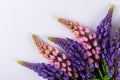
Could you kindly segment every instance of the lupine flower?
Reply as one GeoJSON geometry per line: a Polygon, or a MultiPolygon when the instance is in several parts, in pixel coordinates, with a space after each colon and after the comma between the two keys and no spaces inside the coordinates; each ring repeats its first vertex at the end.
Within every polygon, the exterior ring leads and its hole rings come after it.
{"type": "Polygon", "coordinates": [[[109,54],[107,54],[106,58],[107,56],[107,59],[108,65],[110,69],[109,75],[110,77],[114,77],[115,80],[120,80],[120,27],[119,27],[117,32],[116,32],[114,36],[111,40],[110,45],[109,54]]]}
{"type": "Polygon", "coordinates": [[[42,54],[44,58],[48,59],[51,63],[52,64],[38,63],[33,63],[22,61],[18,61],[18,63],[34,71],[44,78],[50,80],[120,80],[120,28],[118,28],[118,31],[112,37],[110,34],[111,30],[112,12],[113,14],[114,5],[112,5],[104,19],[103,19],[97,27],[97,30],[93,33],[92,34],[88,28],[89,27],[84,26],[84,25],[74,21],[62,18],[59,18],[58,21],[64,25],[70,30],[72,31],[77,39],[77,41],[67,38],[49,37],[47,38],[51,41],[60,46],[64,49],[64,52],[59,51],[58,49],[51,46],[43,42],[35,35],[34,34],[32,35],[34,42],[36,45],[40,53],[41,54],[42,54]]]}
{"type": "MultiPolygon", "coordinates": [[[[98,44],[95,39],[96,38],[96,34],[95,33],[93,34],[89,33],[89,35],[87,30],[86,34],[77,36],[76,39],[77,37],[78,41],[86,51],[87,54],[90,59],[89,58],[90,61],[89,62],[94,65],[95,65],[96,68],[98,68],[98,64],[97,60],[99,59],[100,48],[99,48],[98,44]],[[91,58],[93,60],[91,63],[91,58]],[[94,61],[95,63],[95,64],[93,63],[94,61]],[[96,61],[97,62],[95,62],[95,61],[96,61]]],[[[69,21],[65,19],[61,19],[61,17],[59,21],[63,24],[65,24],[65,22],[67,27],[69,26],[67,24],[73,23],[75,22],[69,21]],[[68,21],[68,23],[66,22],[68,21]]],[[[75,25],[77,24],[73,24],[71,25],[75,25]]],[[[71,29],[73,29],[72,27],[71,29]]],[[[85,32],[84,30],[83,32],[85,32]]],[[[83,26],[82,27],[83,29],[83,26]]],[[[78,31],[79,31],[79,30],[78,29],[78,31]]]]}
{"type": "Polygon", "coordinates": [[[58,69],[60,69],[70,76],[70,77],[77,78],[78,78],[78,74],[75,68],[75,66],[74,68],[72,64],[65,54],[61,52],[57,49],[43,42],[34,34],[32,35],[34,42],[42,55],[46,58],[52,62],[53,62],[54,66],[58,69]]]}
{"type": "Polygon", "coordinates": [[[96,34],[96,36],[97,34],[96,39],[102,50],[101,51],[101,55],[103,59],[106,59],[105,55],[108,54],[108,49],[110,42],[109,43],[110,35],[111,28],[112,14],[114,9],[114,5],[112,5],[109,10],[107,14],[104,19],[103,19],[97,27],[96,34]]]}
{"type": "MultiPolygon", "coordinates": [[[[76,67],[78,70],[79,74],[82,78],[82,80],[85,80],[83,79],[88,80],[90,80],[88,79],[95,76],[90,73],[94,71],[94,69],[93,65],[89,64],[88,62],[87,55],[84,49],[78,42],[68,38],[64,39],[62,38],[48,37],[48,39],[52,41],[62,47],[66,52],[66,54],[69,58],[73,64],[75,68],[76,67]]],[[[89,58],[91,62],[94,60],[89,58]]]]}
{"type": "Polygon", "coordinates": [[[51,80],[69,80],[69,77],[65,74],[61,71],[63,70],[57,69],[52,65],[43,63],[33,63],[22,61],[18,61],[18,63],[34,71],[40,76],[41,76],[46,79],[51,80]]]}
{"type": "Polygon", "coordinates": [[[76,22],[69,20],[61,18],[59,18],[58,21],[64,25],[73,32],[75,36],[78,40],[78,41],[86,51],[88,56],[90,59],[89,60],[92,58],[94,61],[92,62],[95,62],[95,64],[91,63],[91,61],[88,61],[92,64],[95,65],[96,68],[98,68],[98,60],[100,59],[99,54],[100,56],[100,48],[96,40],[95,41],[96,37],[96,34],[94,33],[90,33],[89,29],[85,26],[76,22]]]}
{"type": "MultiPolygon", "coordinates": [[[[64,25],[71,31],[74,33],[75,37],[79,38],[82,37],[84,37],[84,35],[88,34],[90,31],[88,27],[80,23],[70,20],[62,18],[59,18],[58,21],[64,25]]],[[[81,40],[82,39],[80,39],[80,40],[81,40]]]]}

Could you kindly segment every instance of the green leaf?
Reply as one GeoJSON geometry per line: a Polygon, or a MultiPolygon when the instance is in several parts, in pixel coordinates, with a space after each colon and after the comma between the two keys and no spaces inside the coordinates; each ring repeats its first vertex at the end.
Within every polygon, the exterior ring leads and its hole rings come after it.
{"type": "Polygon", "coordinates": [[[105,70],[106,68],[107,75],[109,72],[109,68],[106,64],[105,70]]]}
{"type": "Polygon", "coordinates": [[[104,59],[102,66],[103,71],[104,75],[108,75],[109,71],[109,67],[107,65],[106,61],[104,59]]]}
{"type": "Polygon", "coordinates": [[[103,80],[111,80],[111,76],[110,78],[107,74],[106,76],[104,76],[103,80]]]}
{"type": "Polygon", "coordinates": [[[96,78],[95,78],[93,79],[89,79],[92,80],[101,80],[96,78]]]}
{"type": "MultiPolygon", "coordinates": [[[[101,80],[111,80],[111,77],[110,77],[108,75],[104,76],[105,77],[101,80]]],[[[89,80],[100,80],[102,79],[94,78],[92,79],[89,80]]]]}

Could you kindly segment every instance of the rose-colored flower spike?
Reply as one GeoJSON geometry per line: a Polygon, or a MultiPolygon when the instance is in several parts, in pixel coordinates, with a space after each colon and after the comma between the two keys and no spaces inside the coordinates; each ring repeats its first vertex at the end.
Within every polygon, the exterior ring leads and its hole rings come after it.
{"type": "Polygon", "coordinates": [[[86,26],[77,22],[70,20],[62,18],[59,18],[58,21],[64,25],[70,30],[73,32],[76,37],[80,37],[84,36],[84,35],[89,33],[90,31],[86,26]]]}
{"type": "Polygon", "coordinates": [[[93,58],[93,60],[91,63],[91,59],[90,60],[89,62],[95,66],[97,69],[98,67],[98,66],[96,62],[97,60],[98,62],[99,57],[100,49],[98,44],[96,40],[95,41],[96,35],[95,33],[90,33],[90,31],[87,27],[82,24],[80,24],[76,22],[62,18],[59,18],[58,21],[64,25],[70,30],[74,33],[75,37],[77,38],[79,43],[83,46],[83,49],[84,47],[86,51],[89,58],[91,58],[93,58]]]}
{"type": "Polygon", "coordinates": [[[32,36],[32,37],[34,41],[34,42],[36,45],[39,51],[43,56],[43,57],[48,58],[52,60],[55,58],[51,55],[50,55],[52,51],[55,57],[56,56],[57,56],[59,52],[58,50],[52,47],[45,43],[44,43],[40,40],[38,38],[34,33],[32,36]]]}
{"type": "Polygon", "coordinates": [[[64,53],[60,52],[59,51],[59,50],[43,42],[34,34],[32,36],[35,44],[36,44],[37,47],[41,54],[46,58],[52,62],[54,66],[58,69],[60,69],[71,77],[75,79],[78,78],[78,75],[76,70],[75,67],[73,67],[72,63],[70,61],[66,56],[64,53]]]}

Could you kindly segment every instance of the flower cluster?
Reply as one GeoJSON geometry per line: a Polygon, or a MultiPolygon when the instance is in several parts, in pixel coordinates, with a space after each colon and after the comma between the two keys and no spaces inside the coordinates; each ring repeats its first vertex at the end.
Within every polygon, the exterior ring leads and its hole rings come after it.
{"type": "Polygon", "coordinates": [[[90,30],[85,26],[79,23],[71,21],[72,20],[62,19],[64,18],[59,18],[58,21],[64,25],[72,31],[78,40],[78,41],[86,51],[87,54],[90,59],[89,58],[90,61],[89,61],[93,66],[94,64],[96,68],[98,68],[98,64],[97,61],[99,60],[99,56],[100,50],[99,46],[96,40],[95,41],[96,35],[95,33],[90,33],[90,30]],[[91,59],[91,58],[95,59],[91,61],[91,59]]]}
{"type": "Polygon", "coordinates": [[[106,56],[107,58],[106,59],[108,63],[108,65],[110,69],[109,76],[112,76],[110,77],[114,76],[114,79],[120,80],[120,69],[119,71],[120,65],[120,27],[119,27],[117,32],[112,36],[114,36],[110,41],[109,55],[108,53],[106,56]]]}
{"type": "Polygon", "coordinates": [[[105,16],[97,27],[96,31],[92,33],[88,27],[80,23],[70,20],[63,18],[59,18],[58,21],[70,30],[74,35],[77,39],[78,40],[74,40],[69,38],[51,37],[48,37],[48,41],[49,40],[60,46],[63,50],[60,50],[42,41],[34,34],[32,36],[33,40],[39,51],[42,56],[50,61],[50,64],[40,63],[32,63],[24,61],[18,61],[18,63],[34,71],[44,78],[50,80],[120,80],[120,29],[119,27],[114,35],[111,34],[112,18],[114,7],[114,5],[112,5],[105,16]]]}
{"type": "Polygon", "coordinates": [[[103,59],[107,58],[106,55],[108,52],[109,43],[111,43],[109,41],[110,37],[111,25],[112,27],[111,23],[112,19],[112,15],[114,7],[113,5],[112,5],[104,19],[103,19],[97,27],[96,32],[95,32],[97,36],[96,35],[96,40],[98,44],[103,44],[99,46],[102,48],[101,49],[101,53],[103,53],[101,55],[103,59]]]}
{"type": "MultiPolygon", "coordinates": [[[[67,54],[66,53],[67,56],[71,61],[78,71],[80,76],[82,77],[82,80],[87,80],[92,77],[94,77],[94,76],[91,72],[95,71],[94,70],[94,69],[93,65],[89,64],[88,61],[87,55],[84,49],[78,42],[68,38],[65,39],[59,38],[48,37],[48,39],[54,42],[60,46],[65,50],[67,54]]],[[[91,62],[94,60],[89,58],[91,62]]]]}
{"type": "Polygon", "coordinates": [[[57,49],[43,42],[34,34],[32,36],[35,44],[36,44],[37,47],[40,52],[43,56],[44,57],[48,59],[52,64],[53,62],[53,66],[54,65],[56,69],[60,69],[67,74],[68,74],[68,76],[75,78],[73,79],[78,78],[78,74],[75,68],[76,67],[73,67],[72,63],[70,61],[65,54],[66,53],[61,52],[57,49]]]}
{"type": "Polygon", "coordinates": [[[46,79],[51,80],[68,80],[69,79],[68,75],[67,75],[60,70],[61,69],[56,69],[53,65],[42,63],[31,63],[23,61],[18,61],[18,63],[36,72],[36,74],[37,72],[39,76],[41,76],[46,79]]]}

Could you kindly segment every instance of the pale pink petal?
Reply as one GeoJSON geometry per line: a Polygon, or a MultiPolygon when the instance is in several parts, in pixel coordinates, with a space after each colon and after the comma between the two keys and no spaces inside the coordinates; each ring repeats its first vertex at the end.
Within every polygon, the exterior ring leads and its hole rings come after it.
{"type": "Polygon", "coordinates": [[[67,58],[65,54],[63,52],[62,54],[62,58],[65,59],[67,58]]]}
{"type": "Polygon", "coordinates": [[[72,77],[72,73],[70,72],[68,72],[68,74],[71,78],[72,77]]]}
{"type": "Polygon", "coordinates": [[[98,63],[95,62],[95,67],[98,68],[99,67],[98,63]]]}
{"type": "Polygon", "coordinates": [[[67,65],[71,65],[71,63],[68,59],[67,61],[67,65]]]}
{"type": "Polygon", "coordinates": [[[62,68],[61,70],[65,72],[66,72],[66,68],[62,68]]]}
{"type": "Polygon", "coordinates": [[[77,73],[75,73],[75,78],[78,78],[79,77],[77,73]]]}
{"type": "Polygon", "coordinates": [[[99,55],[95,54],[95,58],[98,59],[99,59],[99,55]]]}
{"type": "Polygon", "coordinates": [[[68,69],[67,67],[68,71],[72,71],[72,70],[69,66],[68,69]]]}
{"type": "Polygon", "coordinates": [[[99,45],[97,43],[97,41],[94,41],[93,45],[95,46],[99,45]]]}
{"type": "Polygon", "coordinates": [[[61,61],[63,60],[59,57],[58,56],[58,61],[62,62],[61,61]]]}
{"type": "Polygon", "coordinates": [[[95,61],[91,58],[87,59],[89,60],[89,63],[93,63],[95,61]]]}
{"type": "Polygon", "coordinates": [[[88,28],[86,26],[85,28],[85,32],[88,33],[90,32],[88,28]]]}
{"type": "Polygon", "coordinates": [[[66,64],[64,63],[61,64],[63,65],[61,66],[66,67],[66,64]]]}
{"type": "Polygon", "coordinates": [[[87,55],[89,56],[93,56],[92,55],[90,51],[87,51],[87,55]]]}

